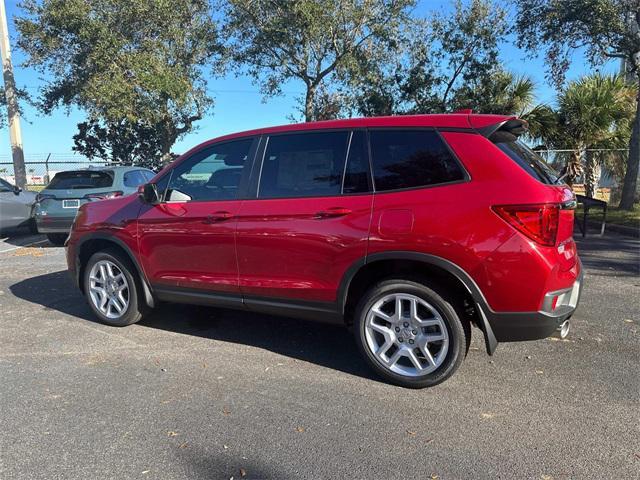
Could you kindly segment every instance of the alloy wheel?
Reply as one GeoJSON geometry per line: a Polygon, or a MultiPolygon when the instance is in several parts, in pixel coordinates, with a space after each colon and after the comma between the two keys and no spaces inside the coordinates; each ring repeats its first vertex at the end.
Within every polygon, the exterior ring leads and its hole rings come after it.
{"type": "Polygon", "coordinates": [[[124,315],[128,308],[129,304],[129,284],[122,270],[114,263],[108,260],[100,260],[93,265],[89,275],[89,294],[94,307],[106,317],[110,319],[117,319],[124,315]]]}
{"type": "Polygon", "coordinates": [[[434,371],[444,362],[449,346],[449,336],[445,322],[440,313],[429,303],[417,296],[405,293],[391,293],[377,300],[366,313],[365,330],[366,345],[379,363],[384,367],[394,373],[411,377],[421,377],[434,371]]]}

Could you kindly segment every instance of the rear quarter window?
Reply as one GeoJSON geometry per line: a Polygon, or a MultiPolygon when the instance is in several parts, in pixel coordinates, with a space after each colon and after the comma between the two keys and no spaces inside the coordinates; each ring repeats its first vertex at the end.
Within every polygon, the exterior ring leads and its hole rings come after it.
{"type": "Polygon", "coordinates": [[[490,140],[504,153],[515,162],[530,175],[545,184],[553,184],[558,183],[560,176],[558,172],[546,163],[542,157],[541,157],[516,137],[508,132],[498,131],[491,136],[490,140]]]}
{"type": "Polygon", "coordinates": [[[53,190],[74,189],[98,189],[111,187],[113,183],[113,172],[109,171],[69,171],[65,172],[60,172],[56,174],[47,187],[47,189],[53,190]]]}
{"type": "Polygon", "coordinates": [[[464,180],[467,176],[462,168],[437,132],[430,130],[394,130],[371,130],[370,135],[374,181],[376,191],[386,191],[435,185],[464,180]]]}

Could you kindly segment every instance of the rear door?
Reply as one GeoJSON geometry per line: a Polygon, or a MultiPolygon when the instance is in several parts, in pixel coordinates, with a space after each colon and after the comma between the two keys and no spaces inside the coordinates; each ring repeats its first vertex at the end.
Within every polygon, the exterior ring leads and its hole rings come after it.
{"type": "Polygon", "coordinates": [[[28,220],[30,215],[30,204],[14,192],[14,186],[0,178],[0,228],[7,228],[14,227],[28,220]]]}
{"type": "Polygon", "coordinates": [[[240,302],[234,235],[241,202],[245,193],[257,140],[251,137],[210,145],[199,150],[167,172],[157,183],[163,197],[159,205],[143,205],[138,224],[140,253],[145,273],[158,292],[163,289],[181,289],[178,293],[186,294],[195,290],[205,294],[218,293],[234,294],[233,302],[240,302]]]}
{"type": "Polygon", "coordinates": [[[368,156],[364,132],[343,130],[287,133],[265,137],[259,157],[261,162],[257,177],[256,198],[243,202],[238,219],[237,245],[240,287],[247,305],[264,307],[266,302],[281,299],[285,302],[298,303],[321,304],[330,309],[336,300],[336,292],[342,277],[349,266],[366,255],[372,200],[368,156]]]}

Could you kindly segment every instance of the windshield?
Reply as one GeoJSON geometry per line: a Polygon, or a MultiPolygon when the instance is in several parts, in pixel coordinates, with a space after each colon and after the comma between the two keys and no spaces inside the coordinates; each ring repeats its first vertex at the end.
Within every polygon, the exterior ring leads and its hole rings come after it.
{"type": "Polygon", "coordinates": [[[560,176],[558,172],[546,163],[544,159],[537,154],[521,141],[516,139],[514,136],[506,132],[496,132],[491,138],[495,145],[499,148],[533,177],[546,184],[553,184],[558,183],[560,176]],[[499,135],[503,133],[506,135],[499,135]]]}
{"type": "Polygon", "coordinates": [[[113,182],[113,177],[112,172],[106,171],[69,171],[56,174],[47,187],[48,190],[79,189],[95,189],[112,187],[113,182]]]}

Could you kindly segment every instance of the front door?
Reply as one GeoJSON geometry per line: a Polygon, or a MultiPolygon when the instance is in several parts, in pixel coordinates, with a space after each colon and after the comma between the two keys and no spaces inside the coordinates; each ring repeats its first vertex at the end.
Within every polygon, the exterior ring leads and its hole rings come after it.
{"type": "Polygon", "coordinates": [[[265,302],[281,301],[298,304],[313,302],[325,305],[329,310],[336,300],[336,293],[342,277],[349,266],[366,255],[372,200],[364,130],[296,133],[273,135],[266,139],[256,199],[243,201],[238,219],[237,244],[241,292],[249,309],[253,304],[264,309],[265,302]]]}
{"type": "Polygon", "coordinates": [[[167,289],[180,292],[223,293],[239,296],[238,271],[235,250],[235,232],[241,200],[248,180],[252,157],[257,141],[252,137],[207,146],[197,151],[168,171],[158,182],[162,201],[157,205],[143,207],[138,223],[139,247],[144,270],[153,287],[161,293],[167,289]]]}

